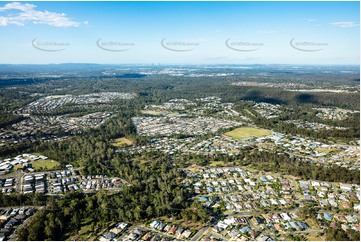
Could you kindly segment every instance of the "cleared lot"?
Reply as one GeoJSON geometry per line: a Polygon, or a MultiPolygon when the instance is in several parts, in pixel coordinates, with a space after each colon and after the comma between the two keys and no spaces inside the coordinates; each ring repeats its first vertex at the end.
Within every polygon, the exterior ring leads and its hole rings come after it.
{"type": "Polygon", "coordinates": [[[252,137],[260,137],[267,136],[272,134],[272,131],[258,128],[250,127],[241,127],[229,132],[225,133],[226,136],[231,137],[236,139],[240,139],[252,137]]]}

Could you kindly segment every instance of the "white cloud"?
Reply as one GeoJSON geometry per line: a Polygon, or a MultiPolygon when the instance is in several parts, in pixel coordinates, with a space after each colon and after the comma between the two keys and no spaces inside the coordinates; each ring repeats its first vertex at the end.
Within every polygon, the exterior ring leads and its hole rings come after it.
{"type": "Polygon", "coordinates": [[[351,28],[359,26],[359,24],[357,24],[354,22],[333,22],[335,23],[330,23],[333,25],[337,27],[344,28],[351,28]]]}
{"type": "Polygon", "coordinates": [[[62,13],[50,12],[46,10],[42,11],[36,10],[36,5],[24,3],[14,2],[13,3],[9,3],[0,8],[0,13],[5,12],[12,11],[12,14],[8,13],[7,15],[0,16],[0,26],[15,25],[19,26],[23,26],[29,23],[38,24],[43,24],[58,27],[77,27],[81,24],[78,22],[72,21],[68,18],[66,14],[62,13]],[[21,11],[14,15],[13,11],[21,11]]]}
{"type": "Polygon", "coordinates": [[[24,4],[17,2],[12,2],[14,3],[9,3],[4,6],[5,7],[0,7],[0,12],[2,11],[14,9],[13,10],[17,9],[15,10],[25,11],[23,12],[28,11],[29,11],[36,7],[35,5],[31,4],[24,4]]]}

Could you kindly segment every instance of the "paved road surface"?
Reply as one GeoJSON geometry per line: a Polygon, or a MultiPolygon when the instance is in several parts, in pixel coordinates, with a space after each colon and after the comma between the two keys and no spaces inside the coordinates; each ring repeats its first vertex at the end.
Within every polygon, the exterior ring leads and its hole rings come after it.
{"type": "Polygon", "coordinates": [[[199,240],[202,235],[203,235],[205,231],[209,229],[211,227],[205,227],[203,228],[196,233],[191,240],[191,241],[195,241],[199,240]]]}

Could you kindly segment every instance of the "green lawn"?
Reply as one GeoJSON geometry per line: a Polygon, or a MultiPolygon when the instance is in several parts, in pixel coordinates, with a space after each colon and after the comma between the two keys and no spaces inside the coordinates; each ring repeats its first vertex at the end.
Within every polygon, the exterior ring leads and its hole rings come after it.
{"type": "Polygon", "coordinates": [[[252,137],[260,137],[267,136],[272,134],[272,131],[264,129],[251,127],[241,127],[229,132],[225,133],[226,136],[231,137],[237,139],[242,139],[252,137]]]}
{"type": "Polygon", "coordinates": [[[214,167],[220,166],[219,167],[226,165],[225,164],[225,162],[223,161],[211,161],[211,164],[210,162],[209,166],[214,167]]]}
{"type": "Polygon", "coordinates": [[[335,154],[340,152],[341,150],[337,148],[331,147],[333,148],[324,148],[318,147],[315,149],[319,152],[322,152],[328,154],[335,154]]]}
{"type": "Polygon", "coordinates": [[[52,160],[44,160],[40,159],[33,162],[31,162],[33,169],[35,169],[37,171],[41,170],[41,167],[44,170],[52,170],[56,168],[60,167],[60,163],[56,161],[52,160]]]}
{"type": "Polygon", "coordinates": [[[146,114],[152,115],[156,116],[161,114],[162,112],[161,111],[153,110],[142,110],[141,113],[146,114]]]}
{"type": "Polygon", "coordinates": [[[120,147],[132,145],[133,143],[130,139],[123,137],[121,138],[115,139],[113,143],[111,144],[117,147],[120,147]]]}

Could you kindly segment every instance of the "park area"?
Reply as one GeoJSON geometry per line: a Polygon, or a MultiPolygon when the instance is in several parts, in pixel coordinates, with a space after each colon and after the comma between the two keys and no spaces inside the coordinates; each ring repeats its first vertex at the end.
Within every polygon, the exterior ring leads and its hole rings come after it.
{"type": "Polygon", "coordinates": [[[119,138],[115,139],[113,143],[111,144],[116,147],[120,147],[129,146],[133,144],[133,143],[130,139],[123,137],[121,138],[119,138]]]}
{"type": "Polygon", "coordinates": [[[225,133],[225,137],[226,136],[236,139],[243,139],[253,137],[257,137],[257,138],[271,135],[272,133],[272,131],[264,129],[252,127],[241,127],[229,132],[225,133]]]}
{"type": "Polygon", "coordinates": [[[56,161],[52,160],[45,160],[42,159],[38,160],[31,162],[32,166],[35,171],[48,170],[53,170],[60,167],[60,163],[56,161]]]}

